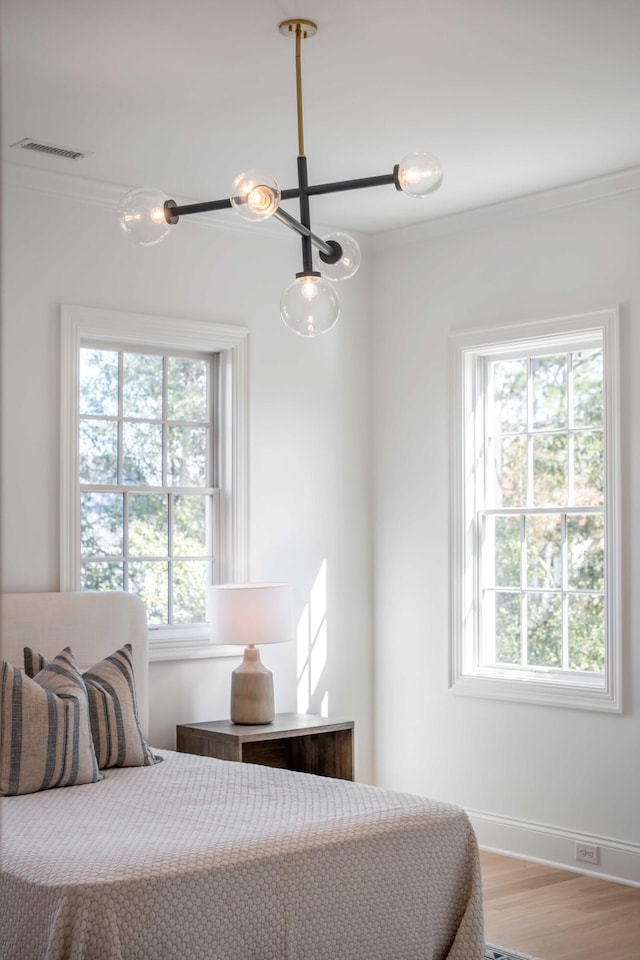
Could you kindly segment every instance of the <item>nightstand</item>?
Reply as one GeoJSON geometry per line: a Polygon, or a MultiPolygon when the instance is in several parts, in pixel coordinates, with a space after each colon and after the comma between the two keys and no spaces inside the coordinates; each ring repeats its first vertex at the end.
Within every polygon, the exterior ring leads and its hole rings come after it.
{"type": "Polygon", "coordinates": [[[322,717],[291,713],[277,714],[272,723],[260,725],[239,725],[227,720],[177,725],[177,751],[220,759],[252,763],[353,781],[353,721],[336,721],[322,717]]]}

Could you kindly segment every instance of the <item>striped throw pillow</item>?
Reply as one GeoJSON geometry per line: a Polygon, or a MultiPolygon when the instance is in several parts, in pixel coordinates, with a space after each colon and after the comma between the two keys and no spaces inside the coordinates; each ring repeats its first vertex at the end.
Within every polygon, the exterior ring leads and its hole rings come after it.
{"type": "MultiPolygon", "coordinates": [[[[82,674],[87,689],[92,737],[99,768],[141,766],[160,762],[162,758],[154,755],[148,746],[142,733],[138,718],[131,644],[127,644],[82,674]]],[[[25,670],[29,676],[36,676],[47,663],[46,659],[29,648],[24,648],[25,670]]]]}
{"type": "Polygon", "coordinates": [[[21,670],[4,661],[0,661],[0,796],[11,796],[32,793],[51,788],[96,782],[101,779],[94,751],[90,724],[87,691],[70,649],[66,648],[32,680],[21,670]]]}

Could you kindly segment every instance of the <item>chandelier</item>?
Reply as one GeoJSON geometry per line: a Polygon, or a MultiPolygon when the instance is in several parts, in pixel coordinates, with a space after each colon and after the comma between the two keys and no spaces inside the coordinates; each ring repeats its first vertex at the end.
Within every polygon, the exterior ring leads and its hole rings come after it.
{"type": "Polygon", "coordinates": [[[334,326],[339,316],[339,301],[332,282],[352,278],[361,263],[360,249],[354,238],[343,232],[335,232],[319,238],[312,230],[309,199],[315,196],[391,184],[411,197],[424,198],[438,188],[443,176],[440,161],[430,153],[416,152],[407,154],[390,174],[314,185],[309,184],[304,146],[301,73],[301,43],[317,33],[317,24],[307,19],[289,19],[279,24],[280,33],[295,40],[298,147],[297,167],[298,187],[282,190],[274,177],[263,171],[254,169],[243,172],[233,182],[227,199],[180,205],[157,189],[145,188],[133,189],[122,198],[119,209],[121,227],[133,241],[142,245],[152,245],[161,241],[181,217],[233,207],[244,220],[256,222],[273,217],[301,236],[302,269],[282,294],[280,307],[283,321],[292,330],[304,337],[313,337],[326,332],[334,326]],[[299,220],[281,208],[281,201],[299,200],[299,220]],[[318,260],[314,264],[313,247],[318,249],[318,260]]]}

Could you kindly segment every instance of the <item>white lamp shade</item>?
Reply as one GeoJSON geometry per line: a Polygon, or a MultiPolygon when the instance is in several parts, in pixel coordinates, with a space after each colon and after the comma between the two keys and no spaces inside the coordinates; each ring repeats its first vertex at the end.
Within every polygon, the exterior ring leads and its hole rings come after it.
{"type": "Polygon", "coordinates": [[[291,587],[287,584],[229,584],[209,587],[210,626],[212,642],[223,644],[237,644],[241,645],[264,644],[293,640],[293,611],[291,587]]]}

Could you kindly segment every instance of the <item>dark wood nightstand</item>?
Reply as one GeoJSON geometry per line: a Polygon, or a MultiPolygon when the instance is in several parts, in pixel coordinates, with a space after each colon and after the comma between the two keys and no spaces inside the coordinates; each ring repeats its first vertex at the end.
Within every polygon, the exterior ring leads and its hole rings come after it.
{"type": "Polygon", "coordinates": [[[353,781],[353,721],[336,721],[317,716],[286,713],[277,715],[272,723],[261,725],[239,725],[227,720],[177,725],[177,751],[220,759],[253,763],[353,781]]]}

